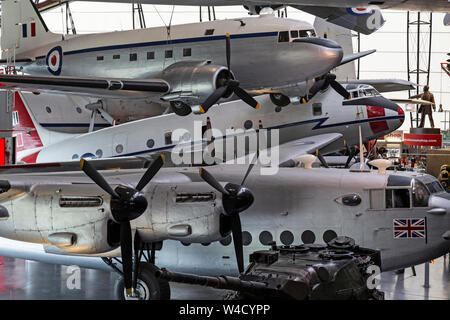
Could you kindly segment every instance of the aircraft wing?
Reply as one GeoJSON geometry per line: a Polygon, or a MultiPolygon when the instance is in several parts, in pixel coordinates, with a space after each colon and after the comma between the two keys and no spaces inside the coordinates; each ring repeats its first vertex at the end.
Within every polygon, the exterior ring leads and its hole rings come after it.
{"type": "Polygon", "coordinates": [[[316,6],[292,5],[292,7],[324,19],[328,22],[358,32],[368,35],[376,31],[384,25],[385,21],[379,9],[370,10],[365,10],[361,13],[354,9],[348,8],[335,8],[327,6],[316,6]]]}
{"type": "MultiPolygon", "coordinates": [[[[319,151],[336,142],[338,142],[342,139],[343,135],[339,133],[329,133],[325,134],[317,135],[295,140],[279,145],[279,162],[280,166],[287,165],[298,157],[305,154],[312,154],[319,150],[319,151]]],[[[270,152],[274,152],[276,149],[272,148],[270,152]]]]}
{"type": "MultiPolygon", "coordinates": [[[[80,160],[75,161],[59,162],[48,163],[26,164],[20,164],[0,166],[0,176],[4,178],[11,174],[32,174],[53,173],[73,171],[80,171],[80,160]]],[[[107,170],[130,169],[140,169],[147,168],[154,159],[150,156],[136,156],[100,159],[93,159],[89,161],[94,168],[98,170],[107,170]]],[[[0,179],[0,189],[1,187],[1,177],[0,179]]]]}
{"type": "Polygon", "coordinates": [[[144,79],[140,80],[130,79],[119,79],[68,77],[38,76],[19,75],[0,75],[0,85],[6,89],[35,92],[68,93],[79,95],[85,95],[93,97],[128,98],[128,99],[149,97],[163,94],[169,92],[169,86],[166,81],[159,79],[144,79]]]}
{"type": "Polygon", "coordinates": [[[401,104],[413,104],[430,105],[434,105],[432,102],[420,99],[399,99],[392,98],[388,99],[396,103],[401,104]]]}
{"type": "Polygon", "coordinates": [[[373,49],[365,51],[361,52],[358,52],[344,56],[341,61],[339,65],[340,66],[353,61],[361,58],[376,52],[376,49],[373,49]]]}
{"type": "Polygon", "coordinates": [[[386,92],[390,92],[407,90],[411,90],[415,89],[416,84],[408,81],[397,79],[383,79],[379,80],[369,79],[364,80],[356,80],[340,81],[341,83],[346,84],[365,84],[373,86],[375,89],[381,93],[386,92]]]}

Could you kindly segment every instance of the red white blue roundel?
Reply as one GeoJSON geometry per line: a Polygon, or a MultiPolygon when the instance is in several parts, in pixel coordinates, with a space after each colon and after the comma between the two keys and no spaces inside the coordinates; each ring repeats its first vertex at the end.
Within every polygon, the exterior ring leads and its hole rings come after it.
{"type": "Polygon", "coordinates": [[[370,8],[346,8],[347,12],[352,15],[370,15],[374,13],[374,10],[370,8]]]}
{"type": "Polygon", "coordinates": [[[47,53],[46,62],[47,68],[50,73],[54,75],[60,75],[62,67],[62,49],[59,45],[50,50],[48,54],[47,53]]]}

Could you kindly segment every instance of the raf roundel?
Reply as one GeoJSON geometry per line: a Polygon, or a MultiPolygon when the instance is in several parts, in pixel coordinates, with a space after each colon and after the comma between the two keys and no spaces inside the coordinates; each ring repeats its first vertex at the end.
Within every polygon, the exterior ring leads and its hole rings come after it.
{"type": "Polygon", "coordinates": [[[60,75],[62,67],[62,49],[59,45],[50,50],[48,54],[47,53],[46,62],[47,68],[50,73],[54,75],[60,75]]]}
{"type": "Polygon", "coordinates": [[[347,8],[347,12],[352,15],[360,16],[361,15],[372,15],[374,12],[374,10],[370,8],[347,8]]]}

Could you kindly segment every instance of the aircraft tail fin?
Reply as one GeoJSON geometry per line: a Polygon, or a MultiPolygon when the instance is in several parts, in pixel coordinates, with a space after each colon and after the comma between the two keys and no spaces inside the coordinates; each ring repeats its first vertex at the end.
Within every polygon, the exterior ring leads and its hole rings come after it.
{"type": "Polygon", "coordinates": [[[16,138],[16,159],[18,162],[35,163],[39,151],[47,146],[72,137],[76,135],[72,134],[62,133],[48,130],[41,126],[34,116],[20,92],[15,92],[14,95],[13,122],[13,134],[16,138]]]}
{"type": "MultiPolygon", "coordinates": [[[[14,92],[14,106],[12,115],[13,119],[13,130],[16,141],[16,159],[20,161],[23,158],[34,154],[41,149],[44,145],[41,139],[40,133],[38,129],[40,125],[36,123],[34,116],[30,113],[23,100],[19,92],[14,92]]],[[[34,163],[34,161],[25,161],[28,163],[34,163]]]]}
{"type": "Polygon", "coordinates": [[[18,60],[25,59],[31,59],[35,58],[35,54],[31,54],[31,52],[42,46],[61,40],[61,36],[50,32],[34,3],[30,0],[3,0],[1,11],[1,37],[2,59],[14,59],[18,60]]]}

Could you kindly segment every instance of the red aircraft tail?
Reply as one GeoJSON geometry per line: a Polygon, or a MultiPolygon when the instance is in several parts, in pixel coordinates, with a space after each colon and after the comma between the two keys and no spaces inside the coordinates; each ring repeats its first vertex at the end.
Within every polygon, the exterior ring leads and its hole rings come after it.
{"type": "Polygon", "coordinates": [[[26,106],[19,92],[15,92],[14,95],[13,121],[14,136],[16,137],[16,156],[23,152],[24,156],[20,159],[17,156],[18,161],[29,163],[35,163],[38,152],[31,152],[44,146],[36,126],[35,119],[26,106]],[[25,155],[24,151],[29,151],[30,155],[25,155]]]}

